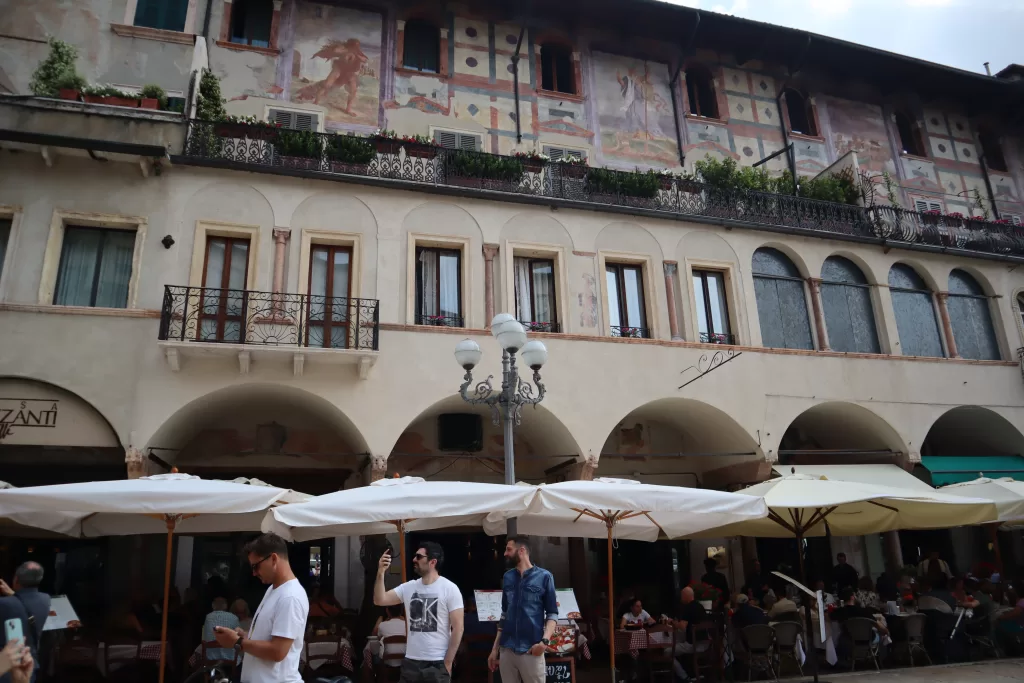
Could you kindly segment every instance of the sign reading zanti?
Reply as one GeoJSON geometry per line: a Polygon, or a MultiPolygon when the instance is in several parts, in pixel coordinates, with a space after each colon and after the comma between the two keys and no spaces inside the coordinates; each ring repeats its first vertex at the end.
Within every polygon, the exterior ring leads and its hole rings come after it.
{"type": "Polygon", "coordinates": [[[0,443],[13,433],[16,428],[56,428],[58,416],[58,400],[36,399],[0,398],[0,443]]]}
{"type": "Polygon", "coordinates": [[[0,446],[50,446],[102,448],[119,446],[119,442],[106,419],[92,406],[77,395],[50,384],[20,379],[0,379],[0,446]]]}

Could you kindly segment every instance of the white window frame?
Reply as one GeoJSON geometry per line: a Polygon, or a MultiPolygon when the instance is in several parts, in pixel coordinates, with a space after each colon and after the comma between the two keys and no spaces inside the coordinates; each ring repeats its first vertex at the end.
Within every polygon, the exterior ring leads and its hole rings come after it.
{"type": "Polygon", "coordinates": [[[924,213],[928,211],[937,211],[944,214],[945,212],[945,204],[940,200],[934,200],[929,198],[917,197],[911,197],[914,206],[914,210],[919,213],[924,213]],[[923,204],[925,208],[920,207],[923,204]]]}
{"type": "Polygon", "coordinates": [[[14,262],[13,254],[17,243],[17,238],[20,233],[20,225],[23,213],[22,208],[18,206],[0,204],[0,220],[11,220],[11,225],[4,257],[0,265],[0,301],[5,300],[9,282],[12,277],[11,272],[14,262]]]}
{"type": "Polygon", "coordinates": [[[189,283],[190,287],[201,288],[203,284],[208,237],[221,237],[249,239],[249,244],[246,284],[245,290],[256,290],[260,234],[260,227],[256,225],[238,224],[209,220],[197,220],[193,241],[193,249],[189,283]]]}
{"type": "Polygon", "coordinates": [[[103,310],[128,310],[136,308],[141,269],[141,260],[148,222],[146,217],[71,211],[55,208],[52,218],[44,256],[38,296],[39,305],[63,308],[84,308],[56,306],[53,301],[59,270],[65,232],[68,225],[122,230],[135,232],[135,239],[132,263],[132,273],[129,281],[128,298],[124,309],[112,309],[101,307],[85,307],[90,309],[103,310]]]}
{"type": "MultiPolygon", "coordinates": [[[[156,29],[148,27],[136,27],[134,23],[135,15],[137,10],[138,0],[127,0],[125,8],[124,19],[122,26],[129,28],[129,36],[158,39],[162,36],[177,36],[172,42],[186,42],[190,45],[194,39],[198,10],[198,0],[188,0],[188,4],[184,26],[181,32],[164,29],[156,29]]],[[[114,25],[115,33],[118,26],[114,25]]],[[[216,0],[206,0],[212,3],[216,0]]]]}
{"type": "MultiPolygon", "coordinates": [[[[304,109],[285,106],[279,106],[275,104],[273,105],[265,105],[263,120],[268,121],[272,121],[271,116],[271,111],[281,111],[293,114],[301,114],[305,115],[316,116],[317,120],[317,124],[313,132],[324,133],[325,112],[320,110],[304,109]]],[[[300,129],[288,129],[291,130],[302,130],[300,129]]]]}
{"type": "Polygon", "coordinates": [[[660,339],[660,322],[657,316],[658,307],[653,280],[653,257],[647,254],[603,250],[598,252],[598,263],[603,321],[602,328],[604,337],[612,337],[609,304],[609,294],[607,282],[607,263],[640,266],[643,279],[645,314],[650,339],[660,339]]]}
{"type": "Polygon", "coordinates": [[[415,317],[417,284],[416,277],[416,253],[418,247],[435,248],[457,250],[461,251],[460,266],[460,308],[464,327],[472,329],[475,318],[471,293],[475,290],[471,281],[470,254],[471,239],[466,237],[445,236],[410,232],[408,235],[407,250],[406,289],[406,320],[408,325],[416,325],[415,317]]]}
{"type": "MultiPolygon", "coordinates": [[[[430,126],[429,131],[430,139],[434,140],[440,147],[440,143],[436,141],[438,133],[446,133],[453,134],[457,136],[464,136],[476,138],[476,145],[474,151],[483,151],[483,139],[484,133],[453,129],[442,127],[430,126]]],[[[442,147],[445,149],[466,149],[461,147],[452,148],[442,147]]]]}
{"type": "Polygon", "coordinates": [[[583,161],[588,161],[589,157],[587,149],[582,148],[578,148],[549,144],[542,144],[541,149],[542,153],[550,157],[552,162],[556,161],[549,152],[549,150],[557,150],[563,153],[578,153],[583,161]]]}
{"type": "Polygon", "coordinates": [[[559,246],[506,240],[502,248],[505,262],[504,275],[505,311],[516,312],[515,279],[514,259],[519,257],[528,258],[548,259],[553,261],[556,305],[556,322],[561,333],[568,333],[568,286],[566,274],[566,266],[565,247],[559,246]]]}
{"type": "Polygon", "coordinates": [[[1002,218],[1009,221],[1012,225],[1017,226],[1024,226],[1024,220],[1020,214],[1002,214],[1002,218]]]}

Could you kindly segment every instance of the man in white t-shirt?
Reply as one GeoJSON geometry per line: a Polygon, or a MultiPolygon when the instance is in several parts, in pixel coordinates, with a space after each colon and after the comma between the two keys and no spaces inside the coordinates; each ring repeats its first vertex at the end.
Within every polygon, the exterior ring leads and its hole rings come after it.
{"type": "Polygon", "coordinates": [[[405,658],[402,663],[400,683],[450,683],[453,661],[460,644],[464,628],[464,611],[461,593],[453,582],[439,575],[438,571],[443,562],[443,549],[435,542],[426,542],[420,545],[412,559],[414,568],[420,579],[404,583],[392,590],[385,591],[384,577],[391,562],[390,550],[380,558],[374,590],[374,603],[379,606],[389,606],[404,603],[407,619],[408,632],[405,658]]]}
{"type": "Polygon", "coordinates": [[[244,653],[241,674],[241,683],[303,683],[299,672],[309,606],[306,594],[290,567],[285,540],[275,534],[267,533],[258,537],[244,547],[254,575],[269,587],[254,616],[248,633],[241,630],[216,627],[215,636],[218,643],[224,648],[235,648],[238,653],[244,653]]]}

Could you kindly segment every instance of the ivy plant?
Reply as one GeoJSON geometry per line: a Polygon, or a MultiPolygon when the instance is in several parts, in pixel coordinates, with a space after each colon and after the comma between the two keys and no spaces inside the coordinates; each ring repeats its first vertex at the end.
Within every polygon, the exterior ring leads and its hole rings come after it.
{"type": "Polygon", "coordinates": [[[630,172],[601,168],[591,168],[587,174],[587,185],[589,192],[600,194],[616,194],[635,197],[646,198],[656,197],[661,187],[661,174],[653,170],[643,171],[636,169],[630,172]]]}
{"type": "Polygon", "coordinates": [[[282,130],[275,144],[276,149],[279,155],[284,156],[310,158],[318,158],[323,154],[324,146],[322,136],[312,131],[282,130]]]}
{"type": "Polygon", "coordinates": [[[352,135],[335,135],[328,138],[325,147],[325,154],[329,160],[355,164],[369,164],[376,156],[376,149],[374,145],[369,139],[352,135]]]}
{"type": "Polygon", "coordinates": [[[79,87],[71,89],[81,89],[85,84],[85,80],[76,72],[76,63],[78,56],[78,51],[74,46],[55,38],[51,38],[49,42],[49,54],[39,65],[34,73],[30,82],[30,88],[33,94],[42,97],[57,97],[61,88],[68,88],[70,83],[79,87]]]}
{"type": "Polygon", "coordinates": [[[522,178],[524,171],[522,162],[516,158],[457,150],[453,150],[446,155],[448,174],[455,176],[517,182],[522,178]]]}

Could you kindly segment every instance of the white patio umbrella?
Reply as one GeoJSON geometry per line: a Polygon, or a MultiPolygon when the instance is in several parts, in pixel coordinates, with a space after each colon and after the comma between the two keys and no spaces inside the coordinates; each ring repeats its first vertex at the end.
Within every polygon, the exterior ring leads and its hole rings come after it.
{"type": "MultiPolygon", "coordinates": [[[[40,529],[51,533],[56,536],[76,535],[80,520],[80,515],[57,512],[48,512],[46,513],[31,513],[27,515],[15,513],[0,517],[0,536],[29,536],[38,537],[40,529]]],[[[18,488],[6,482],[0,480],[0,490],[5,490],[18,488]]]]}
{"type": "MultiPolygon", "coordinates": [[[[725,525],[764,518],[768,512],[763,500],[712,490],[643,484],[632,480],[600,478],[592,481],[572,481],[539,485],[527,512],[516,515],[494,514],[485,523],[485,531],[493,536],[504,532],[507,517],[517,516],[518,532],[535,535],[598,538],[608,538],[609,635],[614,635],[614,589],[612,547],[613,538],[654,541],[662,535],[671,538],[687,536],[725,525]]],[[[614,643],[610,643],[611,667],[614,681],[615,663],[614,643]]]]}
{"type": "Polygon", "coordinates": [[[209,480],[177,472],[136,479],[105,481],[0,490],[0,517],[15,518],[19,523],[46,529],[53,519],[54,510],[73,516],[76,523],[64,533],[84,537],[167,533],[167,542],[161,640],[160,683],[164,680],[166,657],[167,625],[173,533],[196,533],[242,531],[257,531],[264,512],[272,506],[281,502],[289,494],[289,490],[268,486],[209,480]]]}
{"type": "Polygon", "coordinates": [[[1024,482],[1017,481],[1009,477],[996,479],[981,477],[971,481],[948,485],[937,490],[941,493],[949,495],[972,498],[981,498],[988,499],[994,502],[998,516],[996,521],[1001,522],[1009,526],[1016,526],[1024,522],[1024,482]]]}
{"type": "MultiPolygon", "coordinates": [[[[482,526],[487,515],[499,511],[513,517],[526,509],[536,488],[471,482],[426,481],[418,476],[378,480],[370,485],[319,496],[308,502],[274,508],[266,513],[262,527],[263,531],[272,531],[290,540],[303,541],[333,536],[348,536],[399,533],[404,554],[404,536],[407,531],[427,530],[464,526],[482,526]]],[[[408,576],[403,554],[401,565],[403,583],[408,576]]]]}

